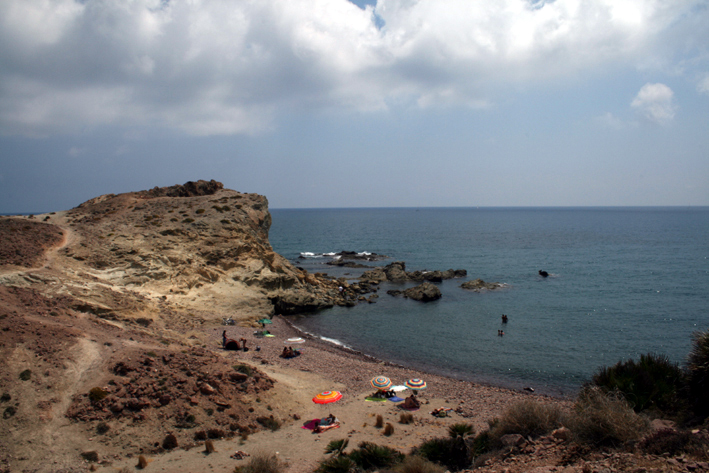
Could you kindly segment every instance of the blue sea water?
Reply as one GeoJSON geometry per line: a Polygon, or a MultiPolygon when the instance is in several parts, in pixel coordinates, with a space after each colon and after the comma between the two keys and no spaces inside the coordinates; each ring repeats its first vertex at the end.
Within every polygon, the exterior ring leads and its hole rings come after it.
{"type": "Polygon", "coordinates": [[[599,368],[649,352],[667,355],[673,361],[682,364],[691,346],[691,333],[709,328],[709,208],[419,208],[367,209],[273,209],[270,240],[274,250],[309,271],[356,278],[363,270],[326,266],[327,257],[300,259],[302,252],[318,254],[343,251],[372,252],[390,257],[377,265],[405,260],[407,270],[467,269],[468,277],[438,284],[444,296],[437,302],[423,303],[386,295],[386,290],[407,288],[415,284],[381,284],[378,302],[349,308],[334,308],[294,320],[296,325],[309,332],[333,339],[379,358],[459,378],[516,388],[528,386],[550,394],[571,394],[599,368]],[[506,289],[477,293],[459,288],[462,281],[476,279],[507,284],[506,289]],[[547,279],[537,275],[540,268],[551,273],[547,279]],[[509,324],[501,324],[501,314],[509,315],[509,324]]]}

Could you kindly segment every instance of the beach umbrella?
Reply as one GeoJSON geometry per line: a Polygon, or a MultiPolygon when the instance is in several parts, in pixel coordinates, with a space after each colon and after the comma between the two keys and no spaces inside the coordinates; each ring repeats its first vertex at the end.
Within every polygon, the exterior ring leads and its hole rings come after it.
{"type": "Polygon", "coordinates": [[[374,378],[370,381],[370,382],[373,387],[379,390],[385,390],[389,388],[392,384],[392,381],[388,378],[384,376],[378,376],[374,378]]]}
{"type": "Polygon", "coordinates": [[[258,323],[260,323],[264,328],[265,324],[272,324],[272,320],[268,318],[263,318],[259,320],[258,319],[258,323]]]}
{"type": "Polygon", "coordinates": [[[409,380],[405,382],[406,387],[417,392],[426,388],[427,384],[421,379],[415,378],[409,380]]]}
{"type": "Polygon", "coordinates": [[[290,338],[284,341],[285,344],[301,344],[305,342],[305,340],[304,339],[300,337],[295,337],[297,338],[290,338]]]}
{"type": "Polygon", "coordinates": [[[338,400],[342,399],[343,395],[338,391],[325,391],[318,394],[312,399],[314,403],[321,404],[326,404],[338,401],[338,400]]]}

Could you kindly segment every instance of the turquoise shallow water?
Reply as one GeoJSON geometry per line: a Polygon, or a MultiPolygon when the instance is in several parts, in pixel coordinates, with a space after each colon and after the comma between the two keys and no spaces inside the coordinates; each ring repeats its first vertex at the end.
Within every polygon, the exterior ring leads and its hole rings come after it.
{"type": "Polygon", "coordinates": [[[361,304],[353,308],[336,308],[298,319],[295,324],[309,332],[324,336],[378,357],[447,375],[512,387],[531,386],[544,392],[568,393],[578,388],[598,367],[650,352],[667,354],[674,362],[682,363],[690,347],[692,332],[709,328],[709,208],[426,208],[418,209],[359,209],[271,210],[273,221],[270,238],[274,250],[310,271],[357,277],[362,270],[336,268],[324,264],[329,258],[299,258],[305,251],[317,254],[342,251],[373,252],[390,256],[385,262],[406,261],[408,270],[466,269],[469,277],[440,283],[443,299],[426,304],[385,295],[387,289],[412,286],[383,284],[377,304],[361,304]],[[484,293],[469,292],[458,287],[464,280],[477,278],[508,284],[508,289],[484,293]],[[540,268],[552,274],[546,279],[537,275],[540,268]],[[502,312],[510,316],[508,325],[501,325],[502,312]],[[497,329],[504,329],[505,337],[497,337],[497,329]]]}

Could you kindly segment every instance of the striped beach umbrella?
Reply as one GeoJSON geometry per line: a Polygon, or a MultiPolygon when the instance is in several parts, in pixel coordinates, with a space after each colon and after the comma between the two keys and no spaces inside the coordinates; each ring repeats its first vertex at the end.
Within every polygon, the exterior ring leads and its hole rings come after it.
{"type": "Polygon", "coordinates": [[[427,385],[426,382],[421,379],[415,378],[409,380],[405,382],[406,387],[413,390],[417,391],[425,389],[427,385]]]}
{"type": "Polygon", "coordinates": [[[373,378],[370,382],[373,387],[379,390],[385,390],[389,388],[392,384],[392,382],[388,377],[382,376],[378,376],[374,378],[373,378]]]}
{"type": "Polygon", "coordinates": [[[338,401],[338,400],[342,399],[343,395],[338,391],[325,391],[318,394],[312,399],[314,403],[321,404],[326,404],[338,401]]]}

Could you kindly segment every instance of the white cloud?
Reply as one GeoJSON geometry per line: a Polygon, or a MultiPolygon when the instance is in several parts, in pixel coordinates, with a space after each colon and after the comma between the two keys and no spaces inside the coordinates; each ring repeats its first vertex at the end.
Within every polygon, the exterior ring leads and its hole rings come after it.
{"type": "Polygon", "coordinates": [[[698,92],[709,95],[709,73],[706,73],[702,79],[698,82],[697,87],[698,92]]]}
{"type": "Polygon", "coordinates": [[[673,120],[677,108],[673,101],[674,94],[671,88],[664,84],[659,83],[653,84],[648,83],[642,87],[630,105],[637,110],[646,118],[656,123],[663,125],[673,120]]]}
{"type": "Polygon", "coordinates": [[[0,3],[0,126],[2,132],[36,135],[75,131],[106,124],[153,125],[175,128],[199,135],[253,133],[266,129],[282,109],[339,108],[364,111],[385,109],[393,104],[426,107],[447,106],[488,107],[508,84],[530,86],[538,82],[641,61],[660,53],[654,46],[667,30],[678,31],[685,14],[704,0],[558,0],[551,2],[520,0],[473,2],[466,0],[381,0],[363,10],[346,0],[193,0],[187,3],[152,0],[78,2],[71,0],[7,0],[0,3]]]}

